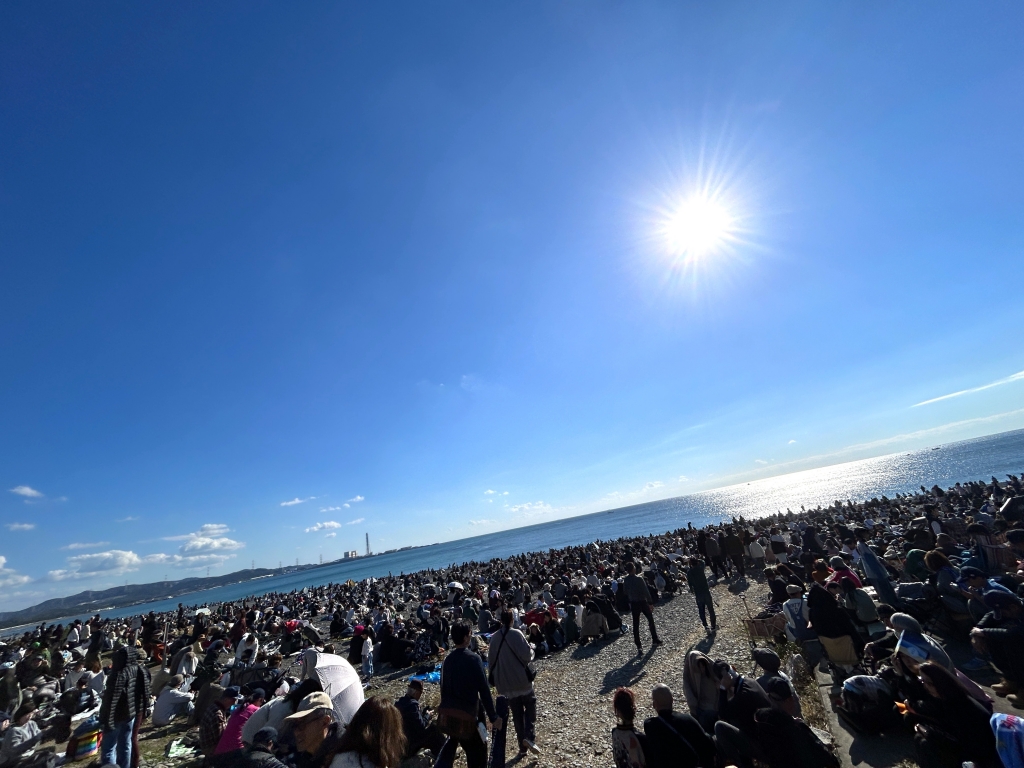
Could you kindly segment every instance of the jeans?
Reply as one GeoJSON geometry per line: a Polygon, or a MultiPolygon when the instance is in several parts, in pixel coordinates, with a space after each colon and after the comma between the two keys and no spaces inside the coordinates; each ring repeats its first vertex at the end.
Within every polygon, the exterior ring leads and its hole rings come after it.
{"type": "Polygon", "coordinates": [[[706,610],[710,615],[711,626],[717,628],[717,621],[712,598],[710,593],[702,594],[695,593],[695,598],[702,624],[706,629],[708,626],[705,614],[706,610]]]}
{"type": "Polygon", "coordinates": [[[526,695],[510,698],[509,705],[516,734],[519,745],[525,740],[532,742],[536,741],[535,728],[537,705],[535,692],[526,695]]]}
{"type": "Polygon", "coordinates": [[[658,641],[658,636],[653,617],[653,612],[652,607],[649,603],[639,602],[631,602],[630,607],[632,615],[632,623],[634,640],[637,646],[641,646],[639,617],[641,613],[646,616],[651,635],[653,641],[658,641]]]}
{"type": "Polygon", "coordinates": [[[372,677],[374,673],[373,662],[373,658],[371,654],[363,658],[362,663],[362,669],[363,675],[368,677],[372,677]]]}
{"type": "Polygon", "coordinates": [[[117,724],[113,729],[104,729],[102,737],[101,754],[101,765],[115,764],[121,768],[129,768],[131,760],[131,740],[134,718],[117,724]]]}
{"type": "Polygon", "coordinates": [[[478,732],[474,732],[463,738],[458,740],[448,737],[434,763],[434,768],[451,768],[454,764],[458,746],[462,746],[465,753],[468,768],[486,768],[487,758],[487,747],[478,732]]]}

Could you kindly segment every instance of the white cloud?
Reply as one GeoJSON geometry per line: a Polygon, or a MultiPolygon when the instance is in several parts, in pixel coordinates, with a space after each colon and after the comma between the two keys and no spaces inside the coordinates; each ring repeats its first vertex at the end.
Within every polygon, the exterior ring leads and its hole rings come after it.
{"type": "Polygon", "coordinates": [[[89,549],[108,545],[111,543],[107,541],[100,541],[102,542],[86,543],[73,543],[60,548],[63,550],[76,550],[89,549]]]}
{"type": "Polygon", "coordinates": [[[532,517],[540,515],[549,514],[555,511],[550,505],[542,501],[536,502],[529,502],[509,507],[510,511],[515,514],[520,514],[524,517],[532,517]]]}
{"type": "Polygon", "coordinates": [[[337,536],[337,532],[333,532],[326,534],[324,538],[333,538],[337,536]]]}
{"type": "Polygon", "coordinates": [[[33,523],[10,523],[5,526],[12,532],[33,530],[37,525],[33,523]]]}
{"type": "Polygon", "coordinates": [[[305,529],[306,533],[316,532],[322,530],[341,528],[341,523],[334,521],[325,521],[323,522],[318,522],[312,526],[305,529]]]}
{"type": "Polygon", "coordinates": [[[794,439],[792,439],[788,441],[789,446],[790,445],[795,444],[797,441],[794,439]]]}
{"type": "Polygon", "coordinates": [[[138,521],[140,518],[136,516],[128,516],[121,519],[116,520],[116,522],[127,522],[138,521]]]}
{"type": "Polygon", "coordinates": [[[497,522],[496,520],[486,519],[480,519],[478,520],[469,520],[468,523],[473,526],[488,525],[493,524],[497,522]]]}
{"type": "Polygon", "coordinates": [[[754,459],[754,463],[761,465],[766,465],[770,462],[764,460],[758,459],[754,459]]]}
{"type": "Polygon", "coordinates": [[[644,491],[648,491],[656,489],[661,487],[665,484],[661,481],[651,481],[646,483],[644,487],[644,491]]]}
{"type": "Polygon", "coordinates": [[[510,492],[506,491],[501,494],[501,495],[506,496],[508,496],[510,492]]]}
{"type": "Polygon", "coordinates": [[[230,529],[224,524],[204,524],[198,531],[178,536],[164,537],[166,541],[184,541],[184,544],[180,547],[179,552],[184,557],[217,553],[236,550],[245,547],[244,543],[229,538],[225,535],[230,529]]]}
{"type": "Polygon", "coordinates": [[[99,574],[106,575],[116,575],[136,570],[143,564],[143,560],[134,551],[114,550],[104,552],[67,557],[67,568],[48,572],[48,578],[58,581],[73,578],[81,578],[99,574]]]}
{"type": "Polygon", "coordinates": [[[312,500],[314,500],[318,497],[313,496],[302,499],[297,497],[292,500],[279,503],[283,507],[292,506],[305,503],[312,500]]]}
{"type": "MultiPolygon", "coordinates": [[[[320,508],[319,512],[330,512],[342,510],[343,506],[334,506],[328,507],[320,508]]],[[[349,506],[346,503],[345,507],[349,506]]]]}
{"type": "Polygon", "coordinates": [[[358,524],[364,522],[365,518],[361,517],[360,517],[347,522],[346,524],[349,525],[353,525],[358,524]]]}
{"type": "Polygon", "coordinates": [[[489,489],[484,491],[484,495],[492,495],[496,494],[496,491],[489,489]]]}
{"type": "Polygon", "coordinates": [[[356,496],[347,500],[347,503],[356,503],[364,501],[365,497],[361,495],[356,495],[356,496]]]}
{"type": "Polygon", "coordinates": [[[678,482],[683,483],[688,482],[689,478],[685,475],[682,475],[678,477],[678,482]]]}
{"type": "Polygon", "coordinates": [[[40,498],[44,496],[43,493],[28,486],[25,485],[21,485],[11,489],[10,492],[27,498],[40,498]]]}
{"type": "Polygon", "coordinates": [[[19,586],[30,581],[30,577],[19,574],[12,569],[6,568],[6,557],[0,555],[0,588],[11,588],[19,586]]]}
{"type": "Polygon", "coordinates": [[[915,404],[911,407],[918,407],[953,398],[989,389],[1022,380],[1024,380],[1024,370],[981,386],[962,390],[930,399],[915,404]]]}

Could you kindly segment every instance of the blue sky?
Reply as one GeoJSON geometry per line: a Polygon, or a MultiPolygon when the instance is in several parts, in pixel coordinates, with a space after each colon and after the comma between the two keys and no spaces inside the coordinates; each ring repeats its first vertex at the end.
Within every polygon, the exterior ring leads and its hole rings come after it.
{"type": "Polygon", "coordinates": [[[453,538],[712,487],[732,481],[1024,427],[1024,360],[1020,347],[1024,93],[1023,19],[1016,4],[657,3],[373,4],[305,3],[52,5],[14,2],[0,9],[0,355],[0,609],[86,588],[339,555],[369,533],[377,549],[453,538]],[[730,215],[732,237],[704,259],[684,264],[660,236],[666,215],[701,189],[712,189],[730,215]]]}

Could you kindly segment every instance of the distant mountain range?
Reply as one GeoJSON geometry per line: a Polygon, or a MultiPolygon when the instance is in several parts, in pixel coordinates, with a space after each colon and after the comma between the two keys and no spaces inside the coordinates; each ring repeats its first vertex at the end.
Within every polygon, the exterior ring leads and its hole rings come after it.
{"type": "Polygon", "coordinates": [[[273,569],[247,569],[219,576],[187,578],[175,581],[163,581],[146,584],[121,586],[99,591],[87,590],[71,596],[51,599],[18,611],[0,612],[0,629],[70,616],[95,613],[103,609],[123,607],[158,600],[172,598],[198,591],[246,581],[256,578],[319,567],[314,564],[273,569]]]}

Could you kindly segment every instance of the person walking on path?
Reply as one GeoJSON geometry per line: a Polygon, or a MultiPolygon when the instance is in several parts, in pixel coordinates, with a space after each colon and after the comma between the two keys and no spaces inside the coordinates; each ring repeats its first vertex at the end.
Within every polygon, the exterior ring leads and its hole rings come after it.
{"type": "Polygon", "coordinates": [[[137,655],[134,647],[127,647],[116,650],[113,656],[112,672],[107,679],[99,714],[100,724],[103,730],[101,763],[105,765],[115,764],[121,768],[130,768],[132,757],[132,733],[136,717],[144,718],[148,713],[150,698],[149,676],[137,662],[137,655]]]}
{"type": "Polygon", "coordinates": [[[502,628],[491,637],[488,658],[488,664],[498,693],[507,698],[520,749],[520,755],[525,756],[528,752],[539,753],[540,749],[535,744],[535,728],[537,705],[535,691],[529,671],[529,665],[534,655],[531,646],[521,631],[512,627],[513,615],[511,610],[505,609],[501,615],[502,628]]]}
{"type": "Polygon", "coordinates": [[[706,576],[704,560],[695,557],[686,573],[687,583],[690,591],[694,595],[702,624],[707,632],[717,632],[717,623],[713,600],[706,576]],[[711,625],[709,630],[706,613],[710,614],[711,625]]]}
{"type": "Polygon", "coordinates": [[[458,621],[451,629],[451,639],[456,647],[445,657],[441,671],[441,699],[438,711],[440,728],[448,737],[435,763],[435,768],[450,768],[454,763],[457,749],[460,745],[466,754],[467,768],[485,768],[487,760],[487,747],[478,727],[478,714],[481,704],[493,728],[501,728],[502,720],[497,717],[481,657],[469,649],[471,630],[467,624],[458,621]]]}
{"type": "Polygon", "coordinates": [[[626,564],[627,575],[624,579],[621,588],[624,589],[629,602],[632,615],[632,624],[634,640],[638,650],[638,654],[642,652],[639,618],[642,613],[646,618],[652,638],[652,645],[657,645],[662,643],[658,636],[653,616],[653,601],[647,585],[643,578],[637,575],[635,563],[631,561],[626,564]]]}

